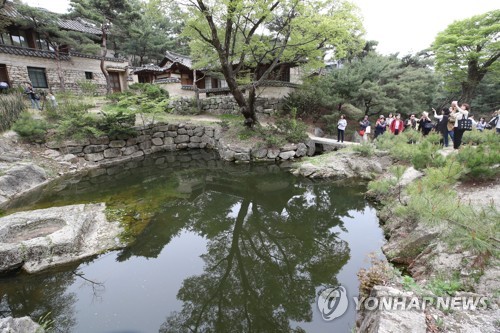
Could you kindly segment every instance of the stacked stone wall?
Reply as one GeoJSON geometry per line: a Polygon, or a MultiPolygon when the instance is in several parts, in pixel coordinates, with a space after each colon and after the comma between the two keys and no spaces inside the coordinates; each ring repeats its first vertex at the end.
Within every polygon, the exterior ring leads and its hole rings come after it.
{"type": "Polygon", "coordinates": [[[128,138],[117,139],[106,136],[78,141],[67,141],[61,142],[51,141],[46,143],[46,147],[50,149],[47,154],[52,156],[61,155],[57,158],[70,163],[76,163],[81,162],[95,164],[117,163],[140,158],[150,154],[167,151],[175,151],[189,149],[216,149],[223,160],[236,162],[289,160],[305,156],[312,156],[315,151],[315,144],[311,141],[295,144],[287,144],[282,147],[276,148],[246,147],[225,142],[221,137],[221,130],[219,126],[205,126],[181,123],[177,124],[157,123],[157,124],[139,127],[135,127],[136,135],[128,138]]]}
{"type": "Polygon", "coordinates": [[[82,158],[89,162],[98,163],[109,161],[115,162],[132,159],[153,153],[164,151],[172,151],[186,149],[215,148],[220,135],[220,129],[215,127],[207,126],[200,126],[188,124],[172,124],[158,123],[158,124],[140,127],[136,127],[136,135],[129,138],[116,139],[105,136],[89,139],[79,142],[75,141],[55,142],[49,142],[45,145],[51,149],[55,149],[65,156],[65,160],[70,161],[80,158],[82,158]]]}
{"type": "MultiPolygon", "coordinates": [[[[6,54],[0,53],[0,63],[5,64],[7,69],[9,80],[12,87],[24,86],[25,82],[30,82],[28,71],[28,67],[36,67],[45,69],[46,78],[49,88],[35,88],[36,91],[48,91],[50,89],[56,93],[61,91],[60,83],[57,66],[58,66],[56,59],[6,54]]],[[[77,93],[82,92],[77,82],[84,81],[91,82],[97,85],[97,93],[106,94],[106,80],[100,68],[100,60],[95,58],[72,56],[70,60],[61,60],[59,63],[65,82],[65,90],[77,93]],[[93,76],[92,80],[86,80],[85,72],[91,72],[93,76]]],[[[120,68],[120,84],[123,90],[127,87],[126,76],[123,71],[127,69],[128,63],[117,61],[106,61],[104,65],[113,67],[120,68]]]]}
{"type": "MultiPolygon", "coordinates": [[[[215,115],[232,114],[237,115],[241,113],[238,105],[232,96],[221,96],[219,97],[211,97],[203,99],[200,99],[201,108],[203,113],[215,115]]],[[[283,109],[283,103],[282,99],[276,98],[257,98],[255,105],[256,112],[261,115],[271,115],[283,109]]],[[[192,98],[179,98],[172,100],[169,104],[169,108],[171,108],[175,114],[191,114],[196,107],[196,101],[192,98]]]]}

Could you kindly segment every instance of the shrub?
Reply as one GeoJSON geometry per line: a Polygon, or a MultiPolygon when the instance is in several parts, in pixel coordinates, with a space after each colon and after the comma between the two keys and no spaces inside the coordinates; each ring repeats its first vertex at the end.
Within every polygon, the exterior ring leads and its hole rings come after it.
{"type": "MultiPolygon", "coordinates": [[[[469,203],[461,203],[457,198],[456,191],[450,186],[441,186],[446,182],[450,183],[450,179],[441,180],[435,183],[436,179],[437,169],[433,169],[434,176],[422,178],[409,185],[407,189],[409,197],[405,205],[398,206],[394,211],[395,215],[405,218],[411,218],[428,225],[444,225],[442,232],[449,245],[458,247],[463,250],[468,250],[478,255],[494,254],[498,256],[497,240],[495,236],[500,225],[500,214],[493,205],[479,209],[469,203]]],[[[443,169],[454,170],[456,164],[461,167],[459,163],[448,163],[443,169]]],[[[441,173],[447,175],[446,170],[441,173]]]]}
{"type": "Polygon", "coordinates": [[[23,95],[18,93],[12,94],[0,95],[0,132],[8,130],[16,120],[18,120],[22,112],[26,110],[26,106],[23,95]]]}
{"type": "Polygon", "coordinates": [[[465,179],[481,179],[479,180],[495,179],[500,173],[500,153],[499,155],[500,148],[500,144],[499,142],[491,144],[482,144],[476,147],[472,146],[464,146],[459,152],[457,156],[457,161],[461,163],[465,167],[465,171],[463,177],[465,179]]]}
{"type": "Polygon", "coordinates": [[[353,151],[364,157],[369,157],[373,155],[375,151],[375,147],[373,144],[366,142],[364,142],[359,145],[355,145],[352,147],[353,151]]]}
{"type": "Polygon", "coordinates": [[[97,92],[98,87],[96,83],[90,80],[79,80],[81,81],[77,81],[77,84],[81,90],[84,95],[90,96],[94,96],[98,93],[97,92]]]}
{"type": "Polygon", "coordinates": [[[363,117],[364,116],[364,112],[351,104],[347,103],[345,104],[343,104],[341,108],[341,113],[342,113],[349,119],[359,119],[363,117]]]}
{"type": "Polygon", "coordinates": [[[110,139],[117,139],[130,137],[131,135],[135,134],[135,130],[132,128],[135,124],[135,114],[127,113],[120,110],[116,112],[108,112],[106,113],[102,112],[104,118],[97,125],[98,129],[102,131],[110,137],[110,139]]]}
{"type": "Polygon", "coordinates": [[[395,276],[393,268],[385,261],[379,260],[372,256],[371,261],[372,266],[368,269],[362,268],[357,274],[360,284],[359,288],[360,296],[366,297],[370,295],[371,291],[375,285],[387,285],[395,276]]]}
{"type": "Polygon", "coordinates": [[[307,128],[306,124],[301,121],[296,119],[297,112],[297,108],[291,108],[291,117],[289,118],[284,117],[277,120],[275,124],[277,133],[284,136],[286,140],[292,142],[297,143],[303,141],[308,138],[307,132],[307,128]]]}
{"type": "Polygon", "coordinates": [[[446,295],[452,296],[458,291],[463,290],[463,285],[458,276],[454,276],[450,279],[440,277],[436,277],[429,281],[426,287],[431,291],[437,296],[448,296],[446,295]]]}
{"type": "Polygon", "coordinates": [[[478,145],[486,143],[491,143],[498,142],[498,135],[495,130],[486,130],[482,132],[473,130],[474,131],[466,131],[464,134],[462,141],[463,144],[478,145]]]}
{"type": "Polygon", "coordinates": [[[411,159],[412,164],[416,169],[420,170],[424,169],[428,167],[433,167],[440,166],[444,165],[445,159],[438,151],[440,148],[439,144],[433,144],[431,140],[425,140],[414,148],[415,150],[413,155],[411,159]]]}
{"type": "Polygon", "coordinates": [[[70,138],[72,139],[79,140],[84,139],[90,137],[97,137],[101,136],[105,133],[98,129],[99,121],[93,116],[85,112],[72,112],[71,114],[62,118],[59,123],[55,130],[55,134],[56,138],[61,140],[70,138]]]}
{"type": "Polygon", "coordinates": [[[296,110],[296,114],[300,117],[303,118],[307,116],[313,116],[320,114],[323,109],[326,107],[320,102],[316,93],[313,88],[308,86],[304,85],[297,89],[286,97],[285,96],[284,103],[284,111],[289,112],[294,109],[296,110]]]}
{"type": "Polygon", "coordinates": [[[279,136],[271,134],[264,136],[265,142],[267,147],[279,147],[285,144],[286,142],[286,140],[279,136]]]}
{"type": "Polygon", "coordinates": [[[156,114],[170,111],[168,108],[169,103],[168,99],[169,95],[167,91],[157,85],[144,83],[137,83],[130,86],[130,90],[122,93],[112,94],[108,98],[116,104],[106,107],[106,112],[112,109],[116,110],[119,109],[123,112],[127,112],[137,114],[156,114]]]}
{"type": "Polygon", "coordinates": [[[42,119],[34,119],[31,114],[27,112],[22,112],[18,120],[14,124],[11,128],[15,131],[25,140],[29,142],[35,142],[40,143],[45,141],[45,136],[49,127],[48,123],[42,119]]]}
{"type": "Polygon", "coordinates": [[[340,119],[339,115],[325,115],[320,118],[324,121],[325,125],[325,130],[328,134],[333,135],[337,133],[337,124],[339,117],[340,119]]]}

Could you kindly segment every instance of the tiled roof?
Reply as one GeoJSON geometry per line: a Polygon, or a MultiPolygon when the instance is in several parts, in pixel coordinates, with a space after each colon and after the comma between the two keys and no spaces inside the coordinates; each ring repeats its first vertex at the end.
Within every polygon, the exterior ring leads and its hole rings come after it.
{"type": "MultiPolygon", "coordinates": [[[[23,56],[36,57],[54,59],[56,58],[55,52],[51,51],[43,50],[21,47],[0,44],[0,53],[4,53],[23,56]]],[[[68,53],[59,53],[59,60],[69,61],[72,57],[76,57],[93,59],[100,60],[100,56],[89,55],[73,52],[68,53]]],[[[118,58],[106,57],[105,60],[109,62],[128,63],[128,60],[124,58],[118,58]]]]}
{"type": "Polygon", "coordinates": [[[87,33],[95,35],[101,35],[101,29],[98,28],[94,26],[87,22],[78,19],[76,20],[72,20],[60,19],[58,23],[61,28],[69,30],[87,33]]]}
{"type": "MultiPolygon", "coordinates": [[[[100,56],[90,55],[80,53],[76,52],[70,51],[70,55],[73,56],[77,57],[95,59],[100,60],[101,58],[100,56]]],[[[104,59],[107,61],[114,62],[127,62],[128,64],[128,60],[124,58],[105,57],[104,59]]]]}
{"type": "MultiPolygon", "coordinates": [[[[20,47],[4,45],[0,44],[0,52],[3,53],[18,55],[24,56],[37,57],[54,59],[57,57],[53,51],[48,51],[36,49],[20,47]]],[[[59,53],[59,59],[67,61],[70,60],[70,56],[65,53],[59,53]]]]}
{"type": "Polygon", "coordinates": [[[161,78],[163,79],[158,79],[153,82],[157,83],[179,83],[182,81],[178,78],[161,78]]]}
{"type": "Polygon", "coordinates": [[[142,67],[138,67],[134,68],[133,72],[134,74],[144,72],[150,72],[161,73],[165,71],[165,69],[158,66],[149,64],[150,65],[143,65],[142,67]]]}
{"type": "Polygon", "coordinates": [[[176,53],[168,51],[165,51],[165,56],[163,60],[160,65],[165,65],[167,61],[168,60],[169,60],[174,63],[176,62],[181,64],[189,68],[192,68],[192,61],[190,57],[176,53]]]}
{"type": "MultiPolygon", "coordinates": [[[[81,19],[70,20],[68,19],[58,19],[58,25],[63,29],[93,34],[96,35],[101,35],[101,30],[92,24],[81,19]]],[[[0,16],[4,16],[13,18],[22,17],[15,7],[15,4],[10,1],[7,1],[4,6],[0,8],[0,16]]],[[[41,8],[39,9],[46,10],[41,8]]]]}

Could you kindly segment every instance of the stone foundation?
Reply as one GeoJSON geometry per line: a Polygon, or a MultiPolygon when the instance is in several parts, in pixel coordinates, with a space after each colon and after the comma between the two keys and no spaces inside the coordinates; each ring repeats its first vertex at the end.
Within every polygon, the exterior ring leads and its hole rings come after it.
{"type": "MultiPolygon", "coordinates": [[[[200,99],[201,108],[203,113],[215,115],[229,114],[240,115],[240,108],[232,96],[221,96],[219,97],[212,97],[200,99]]],[[[282,109],[283,105],[282,99],[274,98],[257,98],[255,105],[255,109],[258,115],[270,115],[274,114],[282,109]]],[[[182,98],[172,100],[169,104],[169,108],[173,110],[175,114],[184,114],[189,113],[189,110],[195,110],[196,106],[196,101],[192,98],[182,98]]]]}
{"type": "Polygon", "coordinates": [[[174,151],[188,149],[217,149],[223,160],[232,161],[248,162],[254,160],[266,160],[270,161],[283,160],[289,160],[305,156],[312,156],[314,152],[314,142],[294,144],[288,144],[279,148],[269,148],[247,147],[226,143],[221,137],[221,129],[217,126],[204,126],[180,123],[176,124],[159,123],[152,125],[144,126],[135,128],[137,134],[133,137],[117,139],[106,136],[89,139],[79,142],[74,141],[54,142],[47,142],[45,147],[55,150],[64,155],[64,161],[73,162],[83,161],[92,164],[115,163],[123,162],[154,153],[168,151],[174,151]]]}

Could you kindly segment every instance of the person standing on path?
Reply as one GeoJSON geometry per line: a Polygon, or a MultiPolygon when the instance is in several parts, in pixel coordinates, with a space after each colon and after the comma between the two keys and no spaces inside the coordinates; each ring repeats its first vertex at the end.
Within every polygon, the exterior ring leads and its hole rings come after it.
{"type": "Polygon", "coordinates": [[[375,139],[380,135],[384,134],[386,130],[387,124],[387,123],[384,116],[382,115],[381,114],[379,118],[376,122],[375,126],[375,130],[374,139],[375,139]]]}
{"type": "Polygon", "coordinates": [[[390,127],[389,127],[391,131],[394,135],[398,135],[400,133],[404,130],[404,124],[402,120],[401,119],[401,115],[397,113],[396,117],[391,123],[390,127]]]}
{"type": "Polygon", "coordinates": [[[467,103],[463,103],[459,108],[457,101],[453,101],[451,105],[456,111],[456,118],[454,126],[454,136],[453,143],[454,149],[459,149],[460,146],[462,142],[462,138],[465,131],[465,129],[459,129],[458,126],[458,121],[463,119],[467,119],[469,114],[470,107],[467,103]]]}
{"type": "Polygon", "coordinates": [[[442,113],[441,115],[437,115],[437,111],[433,108],[434,114],[434,118],[438,119],[438,123],[436,127],[436,131],[442,134],[441,144],[445,147],[448,147],[449,143],[448,136],[449,138],[448,127],[448,119],[450,111],[449,108],[444,107],[441,112],[442,113]]]}
{"type": "Polygon", "coordinates": [[[33,109],[41,110],[40,104],[39,103],[39,99],[34,90],[31,84],[32,83],[26,83],[25,92],[30,100],[33,109]]]}
{"type": "Polygon", "coordinates": [[[365,115],[362,121],[360,121],[360,130],[363,131],[363,141],[368,141],[368,135],[370,132],[371,128],[370,124],[371,125],[370,121],[368,119],[368,115],[365,115]]]}
{"type": "Polygon", "coordinates": [[[338,121],[338,138],[337,142],[344,142],[344,137],[345,131],[347,124],[347,122],[344,115],[342,114],[341,113],[340,118],[338,121]]]}

